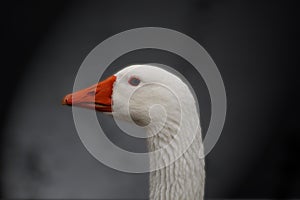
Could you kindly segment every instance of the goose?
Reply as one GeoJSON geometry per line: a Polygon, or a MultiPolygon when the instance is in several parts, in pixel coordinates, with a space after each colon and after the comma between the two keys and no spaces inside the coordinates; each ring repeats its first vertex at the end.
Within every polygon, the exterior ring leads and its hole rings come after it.
{"type": "Polygon", "coordinates": [[[147,135],[147,145],[149,153],[161,149],[160,154],[154,154],[149,156],[149,161],[151,168],[156,169],[149,173],[149,200],[155,200],[159,199],[168,200],[185,199],[189,200],[196,199],[203,199],[204,194],[205,176],[203,147],[199,115],[194,98],[189,88],[182,79],[170,72],[160,67],[149,64],[143,64],[139,65],[132,65],[124,68],[115,74],[100,82],[89,87],[67,95],[62,99],[62,104],[72,106],[76,106],[91,109],[105,113],[110,113],[116,118],[134,123],[145,128],[147,135]],[[163,112],[158,112],[153,105],[158,105],[162,107],[163,112]],[[170,162],[173,158],[174,162],[170,162]]]}

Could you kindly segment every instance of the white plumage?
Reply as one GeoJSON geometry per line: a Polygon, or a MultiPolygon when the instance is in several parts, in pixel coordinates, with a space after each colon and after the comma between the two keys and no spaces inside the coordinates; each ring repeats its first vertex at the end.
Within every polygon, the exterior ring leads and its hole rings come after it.
{"type": "Polygon", "coordinates": [[[201,130],[199,124],[199,117],[194,98],[188,87],[181,79],[167,71],[157,67],[148,65],[135,65],[126,68],[115,74],[117,78],[113,87],[112,102],[113,100],[112,108],[114,116],[127,120],[131,119],[136,123],[143,126],[147,125],[146,130],[148,135],[152,136],[147,139],[148,147],[149,151],[154,151],[158,149],[163,148],[168,145],[173,138],[175,142],[167,148],[159,155],[155,157],[150,157],[150,164],[153,168],[158,167],[169,161],[173,157],[181,153],[194,133],[196,133],[195,139],[184,154],[172,164],[159,170],[154,171],[150,173],[150,199],[162,199],[167,200],[186,199],[190,200],[203,198],[205,173],[204,168],[203,149],[201,135],[201,130]],[[127,81],[132,77],[138,77],[141,81],[138,86],[131,86],[127,81]],[[151,112],[149,117],[149,111],[153,105],[161,105],[165,112],[151,112]],[[129,108],[129,116],[125,108],[129,108]]]}
{"type": "MultiPolygon", "coordinates": [[[[158,154],[150,154],[150,169],[158,169],[150,172],[150,200],[161,200],[203,199],[205,177],[203,149],[199,116],[193,95],[186,84],[179,78],[171,73],[158,67],[150,65],[133,65],[123,69],[110,78],[99,84],[99,89],[95,86],[77,93],[72,94],[73,102],[68,94],[64,100],[64,104],[81,106],[90,108],[90,101],[87,96],[90,90],[96,90],[96,95],[89,99],[95,100],[95,104],[93,108],[104,112],[111,111],[114,116],[120,119],[132,122],[145,127],[148,136],[147,140],[149,152],[160,150],[158,154]],[[111,100],[110,106],[102,103],[103,96],[108,95],[111,100]]],[[[107,96],[104,101],[107,102],[107,96]]]]}

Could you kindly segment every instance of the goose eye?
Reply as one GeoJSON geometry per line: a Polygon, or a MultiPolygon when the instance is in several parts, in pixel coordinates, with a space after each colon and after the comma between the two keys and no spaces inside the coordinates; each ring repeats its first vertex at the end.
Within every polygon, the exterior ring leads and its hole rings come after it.
{"type": "Polygon", "coordinates": [[[139,85],[140,81],[141,80],[135,77],[133,77],[129,79],[128,83],[133,86],[135,86],[139,85]]]}

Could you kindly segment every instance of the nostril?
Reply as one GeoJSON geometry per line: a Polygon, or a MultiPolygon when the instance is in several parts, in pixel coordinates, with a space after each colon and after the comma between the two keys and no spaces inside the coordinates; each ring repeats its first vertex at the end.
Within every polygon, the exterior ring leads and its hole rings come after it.
{"type": "Polygon", "coordinates": [[[92,96],[96,94],[96,93],[93,89],[93,91],[88,92],[88,95],[92,96]]]}

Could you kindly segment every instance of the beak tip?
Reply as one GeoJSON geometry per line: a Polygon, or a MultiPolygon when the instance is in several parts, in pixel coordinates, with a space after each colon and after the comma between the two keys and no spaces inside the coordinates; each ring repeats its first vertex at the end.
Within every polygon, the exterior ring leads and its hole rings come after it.
{"type": "Polygon", "coordinates": [[[64,105],[71,105],[72,104],[71,101],[72,98],[70,94],[67,95],[63,98],[61,102],[63,106],[64,105]]]}

